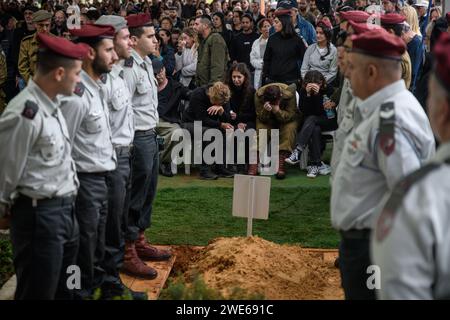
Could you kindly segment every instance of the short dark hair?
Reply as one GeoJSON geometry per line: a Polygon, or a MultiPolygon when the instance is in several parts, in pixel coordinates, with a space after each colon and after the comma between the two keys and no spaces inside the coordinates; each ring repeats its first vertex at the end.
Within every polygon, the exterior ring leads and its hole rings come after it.
{"type": "Polygon", "coordinates": [[[263,101],[266,102],[273,103],[278,102],[281,98],[281,91],[279,86],[277,85],[270,85],[266,87],[263,94],[263,101]]]}
{"type": "Polygon", "coordinates": [[[133,27],[129,28],[130,36],[135,36],[136,38],[140,38],[144,33],[144,27],[151,27],[155,26],[151,23],[149,23],[144,26],[137,27],[133,27]]]}
{"type": "Polygon", "coordinates": [[[39,49],[37,57],[37,73],[45,75],[60,67],[67,69],[73,68],[75,59],[68,58],[55,53],[49,50],[45,49],[39,49]]]}

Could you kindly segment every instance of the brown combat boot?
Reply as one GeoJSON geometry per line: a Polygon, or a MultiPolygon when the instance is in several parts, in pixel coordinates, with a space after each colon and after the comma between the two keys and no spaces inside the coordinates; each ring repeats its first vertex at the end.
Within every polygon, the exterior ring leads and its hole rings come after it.
{"type": "Polygon", "coordinates": [[[146,241],[145,236],[143,231],[141,231],[138,238],[135,243],[136,252],[141,260],[148,261],[160,261],[169,260],[171,257],[171,253],[166,250],[162,250],[152,246],[146,241]]]}
{"type": "Polygon", "coordinates": [[[126,241],[125,252],[123,266],[121,271],[129,275],[149,279],[155,279],[157,276],[157,271],[154,269],[146,265],[138,256],[136,251],[134,242],[130,241],[126,241]]]}
{"type": "Polygon", "coordinates": [[[279,165],[278,170],[276,176],[277,179],[284,179],[286,176],[285,164],[285,160],[289,155],[291,153],[284,151],[280,151],[279,158],[279,165]]]}
{"type": "Polygon", "coordinates": [[[259,154],[257,154],[256,162],[255,164],[251,164],[251,162],[248,166],[248,175],[257,176],[258,174],[258,168],[259,158],[259,154]]]}

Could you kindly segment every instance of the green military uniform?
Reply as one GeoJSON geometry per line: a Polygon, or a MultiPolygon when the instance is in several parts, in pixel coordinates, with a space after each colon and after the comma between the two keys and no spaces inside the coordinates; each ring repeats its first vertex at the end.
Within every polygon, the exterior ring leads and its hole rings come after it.
{"type": "Polygon", "coordinates": [[[229,59],[227,46],[222,36],[217,33],[211,33],[207,38],[200,43],[198,51],[198,58],[196,74],[196,82],[197,86],[202,86],[212,84],[217,81],[224,81],[227,65],[229,59]]]}
{"type": "Polygon", "coordinates": [[[295,144],[299,115],[296,100],[296,85],[294,84],[288,85],[280,83],[273,83],[264,86],[257,90],[255,97],[255,106],[257,119],[256,124],[257,132],[261,129],[279,129],[279,151],[287,151],[291,152],[295,144]],[[263,94],[266,88],[273,85],[276,85],[280,87],[282,95],[280,106],[280,110],[277,114],[271,111],[267,111],[264,107],[263,94]]]}
{"type": "Polygon", "coordinates": [[[7,69],[6,58],[4,53],[2,49],[0,47],[0,114],[2,113],[6,106],[6,97],[4,92],[3,87],[6,82],[7,78],[7,69]]]}
{"type": "Polygon", "coordinates": [[[37,63],[37,55],[39,47],[39,44],[35,34],[27,36],[23,38],[20,47],[18,65],[18,69],[21,76],[24,80],[28,82],[34,75],[37,63]]]}

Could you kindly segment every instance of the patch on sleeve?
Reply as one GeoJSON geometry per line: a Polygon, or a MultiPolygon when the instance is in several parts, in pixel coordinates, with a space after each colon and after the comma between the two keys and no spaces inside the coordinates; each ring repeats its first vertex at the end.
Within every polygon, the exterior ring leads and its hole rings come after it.
{"type": "Polygon", "coordinates": [[[380,135],[379,144],[381,149],[386,156],[389,156],[395,149],[395,108],[393,102],[389,102],[381,105],[379,114],[380,118],[380,135]]]}
{"type": "Polygon", "coordinates": [[[82,97],[84,93],[85,89],[85,85],[84,87],[83,83],[79,82],[76,86],[74,92],[74,93],[80,97],[82,97]]]}
{"type": "Polygon", "coordinates": [[[133,63],[134,63],[133,57],[131,57],[127,59],[124,62],[124,66],[129,68],[133,67],[133,63]]]}
{"type": "Polygon", "coordinates": [[[32,120],[35,116],[39,109],[38,105],[34,102],[30,100],[27,100],[25,104],[25,107],[22,113],[22,117],[23,115],[24,117],[32,120]]]}

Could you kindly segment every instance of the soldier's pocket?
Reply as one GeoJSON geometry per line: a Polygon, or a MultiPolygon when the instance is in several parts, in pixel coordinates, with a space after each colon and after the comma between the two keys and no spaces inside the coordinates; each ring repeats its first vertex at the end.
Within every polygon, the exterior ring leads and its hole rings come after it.
{"type": "Polygon", "coordinates": [[[111,102],[112,108],[114,111],[118,111],[122,109],[129,103],[128,99],[122,90],[117,90],[119,91],[115,92],[111,102]]]}
{"type": "Polygon", "coordinates": [[[101,113],[94,113],[96,114],[91,114],[86,121],[86,129],[88,133],[92,133],[91,134],[100,132],[102,130],[101,115],[102,117],[101,113]]]}
{"type": "Polygon", "coordinates": [[[347,160],[349,165],[353,167],[357,167],[360,166],[360,165],[364,159],[365,155],[364,152],[363,152],[359,150],[355,150],[357,151],[353,151],[349,152],[349,155],[347,160]]]}
{"type": "Polygon", "coordinates": [[[145,94],[149,92],[150,91],[150,87],[149,83],[145,82],[141,82],[137,84],[137,92],[140,94],[145,94]]]}
{"type": "Polygon", "coordinates": [[[53,135],[48,135],[50,136],[45,136],[41,137],[39,144],[40,146],[40,152],[43,159],[48,162],[57,160],[59,158],[60,152],[56,139],[57,138],[53,135]]]}

